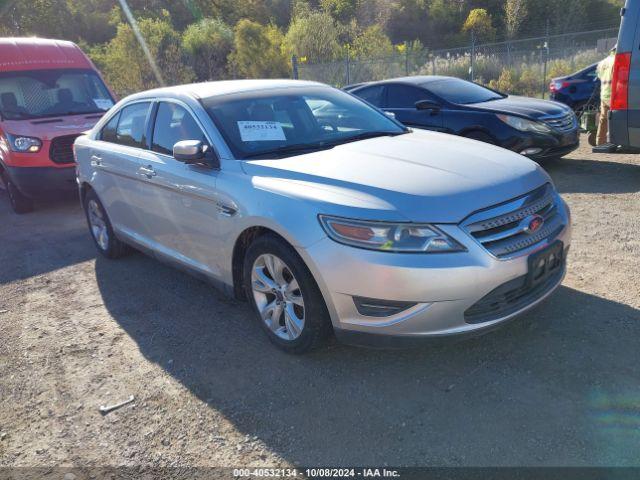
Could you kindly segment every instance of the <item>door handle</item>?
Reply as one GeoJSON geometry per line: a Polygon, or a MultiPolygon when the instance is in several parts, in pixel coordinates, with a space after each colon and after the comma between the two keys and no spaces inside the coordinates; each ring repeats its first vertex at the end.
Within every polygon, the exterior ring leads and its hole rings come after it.
{"type": "Polygon", "coordinates": [[[91,161],[90,163],[92,167],[97,167],[102,165],[102,159],[101,157],[96,155],[92,155],[91,157],[91,161]]]}
{"type": "Polygon", "coordinates": [[[148,165],[150,166],[144,167],[144,166],[139,168],[139,173],[149,178],[156,176],[156,173],[152,166],[148,165]]]}
{"type": "Polygon", "coordinates": [[[230,217],[234,216],[237,212],[237,208],[221,202],[217,202],[216,206],[219,213],[220,214],[224,216],[230,217]]]}

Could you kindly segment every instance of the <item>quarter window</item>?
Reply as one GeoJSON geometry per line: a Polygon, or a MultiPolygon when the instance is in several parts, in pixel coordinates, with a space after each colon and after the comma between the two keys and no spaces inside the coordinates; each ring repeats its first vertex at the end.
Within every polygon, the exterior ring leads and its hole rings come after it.
{"type": "Polygon", "coordinates": [[[185,140],[198,140],[206,144],[208,143],[204,134],[190,113],[183,107],[173,103],[164,102],[159,105],[156,118],[153,135],[152,150],[163,154],[172,155],[175,143],[185,140]]]}

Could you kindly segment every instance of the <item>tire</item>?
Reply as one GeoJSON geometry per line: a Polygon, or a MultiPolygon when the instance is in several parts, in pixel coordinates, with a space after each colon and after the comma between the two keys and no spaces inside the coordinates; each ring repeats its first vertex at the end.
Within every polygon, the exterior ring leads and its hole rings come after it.
{"type": "Polygon", "coordinates": [[[258,238],[249,246],[244,260],[243,273],[243,285],[246,297],[252,306],[258,321],[273,344],[288,353],[303,354],[323,346],[326,342],[332,330],[330,319],[324,299],[311,273],[295,250],[276,235],[268,234],[258,238]],[[274,287],[281,290],[275,293],[274,287]],[[269,258],[279,260],[282,264],[269,258]],[[264,320],[262,312],[266,314],[264,320]]]}
{"type": "Polygon", "coordinates": [[[475,140],[494,145],[496,144],[495,140],[488,134],[481,131],[469,131],[471,132],[467,132],[464,136],[467,138],[475,140]]]}
{"type": "Polygon", "coordinates": [[[34,210],[34,204],[32,200],[22,194],[11,180],[6,173],[1,173],[0,175],[5,186],[12,209],[17,214],[23,214],[31,212],[34,210]]]}
{"type": "Polygon", "coordinates": [[[83,201],[83,205],[91,236],[98,251],[105,257],[111,259],[116,259],[124,256],[130,253],[131,248],[115,236],[111,223],[105,210],[97,195],[93,190],[89,189],[86,194],[83,201]]]}

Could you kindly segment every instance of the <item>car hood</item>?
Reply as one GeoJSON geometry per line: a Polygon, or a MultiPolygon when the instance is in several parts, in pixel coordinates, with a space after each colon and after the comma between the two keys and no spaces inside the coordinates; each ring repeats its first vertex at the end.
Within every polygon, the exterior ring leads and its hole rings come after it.
{"type": "Polygon", "coordinates": [[[252,160],[243,162],[244,172],[251,176],[254,187],[304,200],[322,202],[322,213],[372,219],[443,223],[458,223],[473,212],[518,197],[550,181],[548,175],[535,163],[508,150],[461,137],[426,131],[415,131],[409,134],[392,137],[383,137],[341,145],[329,150],[275,160],[252,160]]]}
{"type": "Polygon", "coordinates": [[[66,135],[79,134],[91,129],[99,120],[103,114],[83,114],[81,115],[76,115],[25,120],[4,120],[2,123],[3,130],[13,135],[21,135],[35,137],[45,140],[50,140],[53,138],[66,135]]]}
{"type": "Polygon", "coordinates": [[[492,111],[498,113],[514,114],[534,119],[539,119],[543,117],[560,115],[568,113],[570,109],[561,103],[550,101],[517,96],[509,96],[505,98],[491,101],[467,105],[465,106],[478,109],[485,111],[492,111]]]}

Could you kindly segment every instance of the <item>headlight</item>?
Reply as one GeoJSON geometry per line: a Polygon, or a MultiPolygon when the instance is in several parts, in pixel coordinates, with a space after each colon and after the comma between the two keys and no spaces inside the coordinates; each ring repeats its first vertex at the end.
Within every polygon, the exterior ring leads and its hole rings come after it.
{"type": "Polygon", "coordinates": [[[436,253],[466,251],[464,247],[456,241],[435,227],[427,224],[394,223],[354,220],[320,215],[319,219],[328,236],[337,242],[361,248],[391,252],[436,253]]]}
{"type": "Polygon", "coordinates": [[[42,145],[42,141],[38,138],[23,136],[15,136],[7,134],[10,146],[13,151],[20,152],[24,152],[35,153],[41,150],[42,145]]]}
{"type": "Polygon", "coordinates": [[[497,117],[502,121],[508,125],[520,131],[524,131],[538,133],[550,133],[551,129],[546,125],[540,122],[532,121],[519,117],[507,115],[498,114],[497,117]]]}

